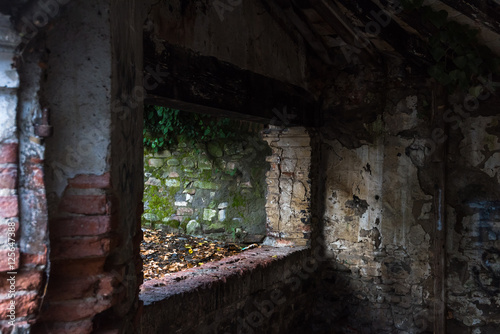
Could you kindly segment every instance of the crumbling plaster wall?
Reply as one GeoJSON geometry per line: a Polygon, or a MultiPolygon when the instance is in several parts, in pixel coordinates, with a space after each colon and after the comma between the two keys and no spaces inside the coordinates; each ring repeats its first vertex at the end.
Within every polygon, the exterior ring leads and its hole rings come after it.
{"type": "Polygon", "coordinates": [[[142,263],[139,256],[139,244],[142,237],[140,226],[142,183],[142,111],[144,96],[142,77],[142,6],[137,1],[73,1],[64,8],[50,30],[40,37],[45,53],[43,61],[35,63],[44,69],[40,99],[50,111],[50,121],[55,133],[46,140],[47,154],[45,163],[50,225],[50,270],[48,274],[48,286],[36,330],[54,333],[72,332],[85,333],[105,329],[112,329],[124,332],[133,332],[139,305],[138,290],[142,280],[142,263]]]}
{"type": "Polygon", "coordinates": [[[386,92],[373,87],[374,78],[358,72],[357,80],[346,82],[339,78],[331,97],[349,90],[349,99],[342,105],[337,101],[334,107],[343,118],[339,119],[326,111],[322,134],[320,180],[324,181],[322,202],[324,215],[320,227],[323,233],[326,250],[334,259],[323,274],[321,291],[332,289],[330,294],[318,296],[318,306],[326,310],[327,322],[339,325],[347,331],[349,327],[364,333],[419,333],[433,330],[434,280],[437,274],[433,269],[435,250],[433,246],[436,229],[432,154],[438,144],[448,148],[446,187],[448,215],[446,315],[450,333],[493,333],[500,325],[496,316],[499,307],[498,234],[498,167],[500,163],[498,153],[498,114],[493,111],[495,97],[484,98],[470,113],[463,113],[466,96],[452,96],[449,113],[444,116],[442,133],[431,126],[432,108],[432,89],[423,78],[408,78],[403,82],[396,77],[378,83],[386,92]],[[376,106],[373,101],[379,101],[382,108],[376,106]],[[364,96],[364,101],[355,97],[364,96]]]}
{"type": "Polygon", "coordinates": [[[149,1],[145,2],[149,12],[146,24],[146,31],[156,43],[157,53],[161,53],[164,49],[163,42],[188,48],[207,56],[212,56],[247,70],[306,88],[308,82],[303,79],[309,75],[306,63],[306,47],[300,35],[291,36],[277,23],[265,9],[260,1],[246,1],[176,0],[167,2],[149,1]]]}

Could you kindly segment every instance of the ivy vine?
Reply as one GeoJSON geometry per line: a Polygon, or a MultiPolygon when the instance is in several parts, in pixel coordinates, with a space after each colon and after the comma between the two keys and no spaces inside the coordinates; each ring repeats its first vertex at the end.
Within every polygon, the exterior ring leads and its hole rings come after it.
{"type": "Polygon", "coordinates": [[[201,114],[182,112],[180,110],[158,106],[146,105],[144,115],[143,143],[146,148],[154,152],[168,148],[175,144],[180,140],[196,142],[204,142],[219,139],[234,137],[236,133],[231,126],[231,120],[227,118],[217,118],[201,114]]]}
{"type": "Polygon", "coordinates": [[[482,83],[490,74],[498,73],[500,66],[500,59],[486,46],[479,44],[478,39],[479,30],[463,24],[448,20],[448,12],[444,10],[436,11],[429,6],[423,6],[424,0],[402,0],[403,8],[410,11],[417,11],[422,19],[422,25],[428,27],[431,35],[428,41],[429,52],[435,62],[428,69],[428,74],[434,78],[451,92],[458,90],[469,90],[470,94],[477,97],[482,91],[482,83]]]}

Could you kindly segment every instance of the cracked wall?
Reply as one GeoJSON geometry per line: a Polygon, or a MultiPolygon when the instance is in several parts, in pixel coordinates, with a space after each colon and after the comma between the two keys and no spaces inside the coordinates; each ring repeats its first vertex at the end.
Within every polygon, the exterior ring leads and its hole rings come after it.
{"type": "Polygon", "coordinates": [[[436,254],[434,243],[441,223],[436,220],[434,153],[441,144],[447,148],[445,186],[447,216],[445,316],[449,333],[494,333],[499,327],[499,253],[499,159],[498,116],[494,109],[497,98],[491,95],[477,99],[473,107],[465,102],[471,96],[451,95],[443,119],[443,129],[432,125],[432,87],[409,78],[403,84],[396,78],[380,83],[386,92],[371,88],[376,79],[365,75],[363,84],[338,80],[336,94],[351,87],[354,96],[364,90],[377,101],[384,101],[381,108],[369,102],[351,99],[336,108],[341,117],[324,112],[325,124],[321,132],[321,157],[320,176],[323,198],[324,214],[320,225],[324,238],[326,251],[335,260],[328,263],[320,279],[322,290],[331,289],[331,295],[318,295],[318,306],[327,309],[321,322],[339,325],[345,332],[352,328],[363,333],[420,333],[434,330],[435,286],[438,273],[433,266],[436,254]]]}

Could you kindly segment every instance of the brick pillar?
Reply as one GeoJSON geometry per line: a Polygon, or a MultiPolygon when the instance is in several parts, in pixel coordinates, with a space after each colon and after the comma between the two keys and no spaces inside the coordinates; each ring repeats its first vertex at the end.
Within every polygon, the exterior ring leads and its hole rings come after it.
{"type": "Polygon", "coordinates": [[[267,175],[266,181],[268,185],[266,210],[267,216],[267,238],[265,243],[276,246],[299,245],[308,245],[311,232],[310,222],[311,214],[310,210],[311,184],[310,176],[311,152],[310,137],[306,129],[301,127],[281,129],[276,127],[271,127],[270,131],[264,134],[263,139],[269,143],[273,153],[267,160],[271,164],[271,168],[267,175]]]}
{"type": "Polygon", "coordinates": [[[51,51],[46,60],[47,68],[43,84],[43,96],[49,108],[54,135],[46,140],[46,180],[49,203],[50,247],[51,266],[47,293],[35,331],[53,333],[134,333],[134,325],[139,308],[138,293],[142,278],[142,263],[138,252],[141,239],[140,218],[142,211],[143,166],[142,131],[143,84],[142,79],[142,31],[141,2],[133,0],[75,0],[70,2],[47,34],[46,47],[51,51]]]}
{"type": "Polygon", "coordinates": [[[20,246],[19,211],[18,175],[19,163],[19,141],[16,121],[18,104],[17,93],[19,86],[19,76],[13,65],[14,51],[19,42],[16,32],[11,29],[9,17],[0,14],[0,167],[0,317],[0,332],[9,334],[14,325],[20,329],[28,327],[27,321],[30,314],[36,312],[37,290],[40,285],[40,274],[37,280],[31,271],[25,267],[21,268],[21,263],[27,259],[21,259],[20,246]]]}

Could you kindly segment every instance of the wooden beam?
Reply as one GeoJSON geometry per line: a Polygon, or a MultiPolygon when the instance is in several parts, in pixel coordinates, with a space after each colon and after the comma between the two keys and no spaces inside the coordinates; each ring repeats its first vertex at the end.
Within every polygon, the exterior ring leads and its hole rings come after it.
{"type": "MultiPolygon", "coordinates": [[[[427,50],[427,42],[422,40],[420,36],[410,33],[402,27],[393,19],[387,24],[382,25],[373,15],[373,13],[380,13],[382,9],[374,1],[368,0],[362,0],[354,2],[349,0],[336,0],[340,4],[346,8],[355,15],[365,25],[363,31],[370,23],[375,27],[377,23],[380,28],[377,37],[384,40],[396,50],[400,54],[405,58],[419,66],[426,68],[432,59],[427,50]]],[[[421,30],[421,25],[412,26],[419,21],[412,18],[408,18],[404,12],[400,14],[406,24],[407,23],[409,27],[413,28],[417,31],[421,30]]],[[[323,2],[325,0],[310,0],[313,1],[319,1],[323,2]]]]}
{"type": "MultiPolygon", "coordinates": [[[[352,23],[348,22],[337,6],[332,1],[318,0],[308,0],[311,7],[315,9],[318,14],[334,29],[341,38],[349,44],[359,49],[359,53],[358,57],[360,58],[361,62],[372,67],[378,67],[378,53],[371,43],[365,43],[368,39],[363,39],[357,31],[353,30],[352,23]]],[[[305,0],[300,3],[304,5],[305,0]]]]}
{"type": "Polygon", "coordinates": [[[145,36],[144,48],[145,86],[147,93],[146,103],[167,106],[193,112],[203,113],[268,124],[299,126],[313,126],[316,113],[319,111],[318,104],[312,95],[303,88],[242,69],[213,57],[201,56],[193,51],[169,44],[164,42],[164,51],[160,54],[156,54],[154,43],[145,36]],[[149,72],[160,73],[157,81],[149,72]]]}
{"type": "Polygon", "coordinates": [[[284,6],[282,8],[273,1],[273,0],[267,2],[268,6],[274,14],[282,16],[286,16],[289,20],[303,37],[307,44],[312,48],[319,58],[321,58],[325,64],[330,65],[334,64],[325,46],[322,42],[310,28],[306,22],[300,18],[294,10],[290,3],[283,5],[284,2],[278,2],[284,6]]]}

